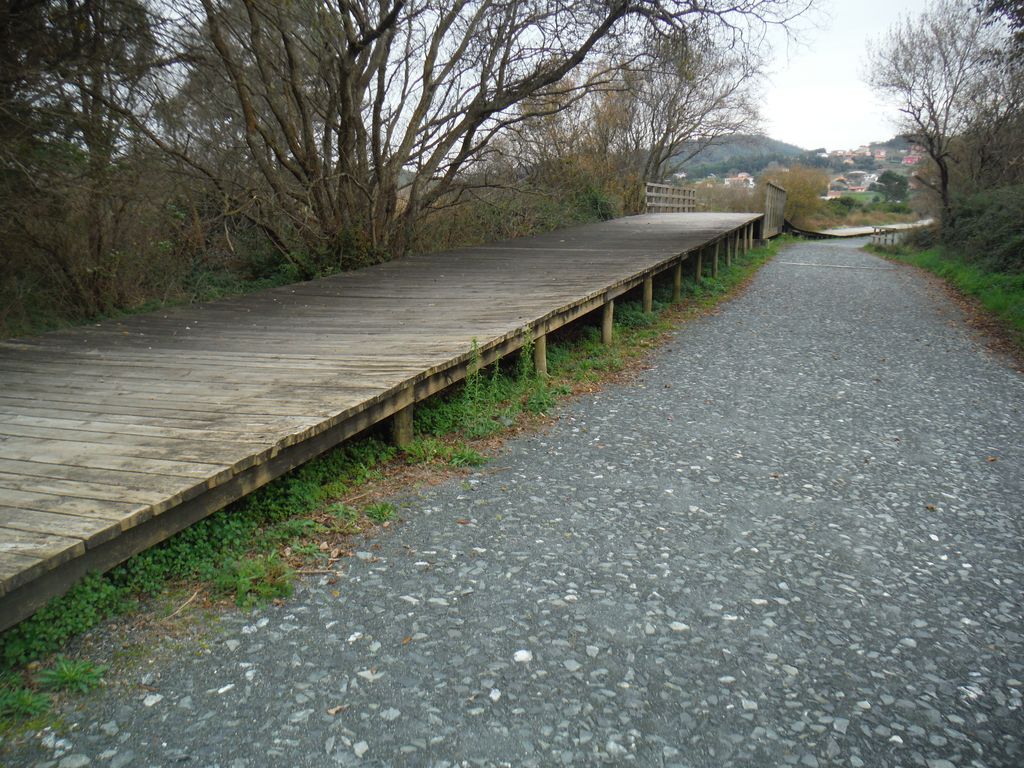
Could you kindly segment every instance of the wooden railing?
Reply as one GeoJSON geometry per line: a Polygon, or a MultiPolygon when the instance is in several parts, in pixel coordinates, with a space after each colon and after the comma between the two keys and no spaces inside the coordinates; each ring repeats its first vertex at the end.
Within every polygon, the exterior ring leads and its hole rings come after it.
{"type": "Polygon", "coordinates": [[[901,232],[899,230],[882,226],[874,226],[874,230],[871,236],[871,243],[877,245],[893,245],[898,244],[901,232]]]}
{"type": "Polygon", "coordinates": [[[781,233],[784,225],[784,213],[787,196],[786,189],[769,181],[766,186],[765,214],[762,226],[761,239],[768,239],[781,233]]]}
{"type": "Polygon", "coordinates": [[[692,188],[687,188],[670,185],[647,182],[645,192],[646,212],[651,213],[691,213],[696,211],[696,190],[692,188]]]}

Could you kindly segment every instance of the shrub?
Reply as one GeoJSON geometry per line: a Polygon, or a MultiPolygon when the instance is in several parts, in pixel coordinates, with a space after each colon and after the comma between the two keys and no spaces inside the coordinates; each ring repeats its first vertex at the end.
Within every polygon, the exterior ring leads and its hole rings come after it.
{"type": "Polygon", "coordinates": [[[1024,272],[1024,185],[1014,185],[985,191],[963,197],[955,201],[952,214],[944,229],[943,236],[945,243],[971,261],[982,263],[989,269],[1008,272],[1024,272]]]}

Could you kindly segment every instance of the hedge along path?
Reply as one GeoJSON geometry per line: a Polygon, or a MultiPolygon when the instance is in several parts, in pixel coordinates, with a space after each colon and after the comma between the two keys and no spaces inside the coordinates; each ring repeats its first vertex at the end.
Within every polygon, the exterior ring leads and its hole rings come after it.
{"type": "Polygon", "coordinates": [[[591,312],[601,311],[605,340],[610,342],[615,298],[639,285],[649,310],[654,276],[670,269],[678,301],[685,263],[692,279],[717,268],[718,255],[746,252],[760,236],[762,214],[686,213],[636,216],[483,246],[412,256],[353,272],[233,298],[0,343],[0,630],[19,622],[92,570],[107,570],[358,433],[390,417],[400,446],[412,439],[412,406],[465,377],[473,366],[488,365],[533,338],[537,370],[545,370],[546,334],[591,312]]]}

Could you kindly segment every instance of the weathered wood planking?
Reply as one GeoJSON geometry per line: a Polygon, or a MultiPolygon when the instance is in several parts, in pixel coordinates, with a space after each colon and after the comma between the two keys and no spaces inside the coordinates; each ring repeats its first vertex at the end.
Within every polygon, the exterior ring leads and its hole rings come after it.
{"type": "Polygon", "coordinates": [[[214,302],[136,316],[0,344],[0,630],[20,620],[92,569],[107,569],[379,421],[398,414],[396,438],[409,440],[411,405],[465,377],[475,341],[484,365],[520,347],[527,327],[536,338],[603,306],[609,322],[614,298],[641,284],[648,303],[652,275],[671,268],[676,275],[687,254],[744,237],[761,214],[651,214],[569,229],[537,237],[406,258],[354,272],[214,302]]]}

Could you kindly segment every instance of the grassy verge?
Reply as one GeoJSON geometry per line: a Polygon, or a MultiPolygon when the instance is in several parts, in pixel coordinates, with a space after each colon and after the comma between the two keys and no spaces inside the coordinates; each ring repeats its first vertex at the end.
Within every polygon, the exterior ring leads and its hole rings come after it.
{"type": "Polygon", "coordinates": [[[303,571],[331,572],[350,552],[355,537],[390,525],[398,510],[386,501],[356,504],[355,500],[372,494],[358,492],[403,467],[463,468],[482,465],[494,440],[549,412],[560,398],[591,389],[642,360],[682,320],[706,311],[747,281],[779,249],[782,239],[737,259],[731,268],[722,267],[718,278],[684,282],[684,301],[671,304],[671,283],[656,280],[654,311],[644,314],[640,303],[628,296],[616,301],[614,342],[602,345],[598,328],[580,323],[566,328],[548,341],[549,377],[536,375],[529,339],[521,353],[470,375],[460,386],[416,406],[416,440],[403,452],[371,436],[338,447],[104,574],[92,574],[29,619],[0,635],[0,734],[37,722],[51,707],[48,680],[69,678],[66,690],[85,690],[101,683],[102,671],[91,667],[72,669],[68,664],[89,664],[50,658],[70,640],[111,617],[135,612],[148,596],[172,593],[202,595],[205,601],[233,601],[243,609],[289,596],[295,575],[303,571]]]}
{"type": "Polygon", "coordinates": [[[892,246],[869,246],[870,250],[888,258],[924,269],[940,277],[961,293],[977,300],[981,307],[990,312],[1006,332],[1018,351],[1024,351],[1024,273],[1015,274],[993,271],[969,262],[961,256],[940,247],[923,250],[916,250],[902,245],[892,246]]]}

